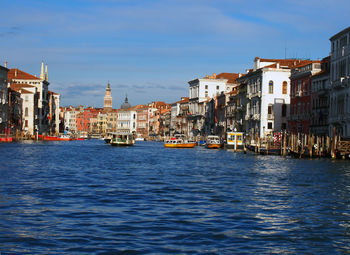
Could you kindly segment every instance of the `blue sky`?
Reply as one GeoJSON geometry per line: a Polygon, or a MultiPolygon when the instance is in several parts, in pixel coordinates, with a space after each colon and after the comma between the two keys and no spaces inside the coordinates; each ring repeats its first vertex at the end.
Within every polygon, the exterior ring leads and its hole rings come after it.
{"type": "Polygon", "coordinates": [[[349,26],[350,1],[346,0],[282,0],[278,1],[262,0],[247,1],[239,0],[59,0],[2,0],[0,31],[0,60],[1,66],[7,59],[9,68],[18,68],[29,73],[40,75],[41,60],[48,64],[50,89],[61,94],[61,105],[80,105],[102,107],[104,94],[107,83],[111,84],[114,108],[119,108],[127,93],[131,105],[147,103],[153,101],[163,101],[171,103],[179,100],[181,96],[188,96],[188,81],[214,73],[228,72],[243,73],[252,66],[254,57],[271,58],[302,58],[319,59],[328,55],[330,51],[329,37],[349,26]]]}

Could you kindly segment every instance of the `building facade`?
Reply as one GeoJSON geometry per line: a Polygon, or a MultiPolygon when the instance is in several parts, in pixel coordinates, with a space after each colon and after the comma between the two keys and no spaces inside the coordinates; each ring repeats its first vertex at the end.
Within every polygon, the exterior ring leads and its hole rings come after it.
{"type": "Polygon", "coordinates": [[[312,134],[319,136],[323,136],[328,135],[328,125],[329,103],[329,91],[330,83],[329,85],[330,77],[330,56],[325,58],[321,62],[321,71],[313,75],[311,79],[311,104],[312,112],[310,129],[312,134]]]}
{"type": "Polygon", "coordinates": [[[335,128],[338,134],[346,138],[350,138],[350,97],[349,99],[350,91],[350,26],[330,38],[331,46],[330,75],[329,118],[329,135],[332,136],[333,128],[335,128]]]}
{"type": "Polygon", "coordinates": [[[38,105],[38,123],[34,128],[41,134],[45,133],[49,133],[49,116],[50,112],[49,101],[49,95],[48,88],[49,84],[48,80],[47,65],[44,73],[44,63],[42,63],[41,70],[40,79],[35,76],[18,69],[11,69],[8,73],[8,79],[10,83],[19,84],[25,84],[30,85],[36,87],[39,94],[38,105]]]}
{"type": "Polygon", "coordinates": [[[8,84],[8,73],[9,69],[5,68],[7,67],[0,66],[0,134],[4,134],[8,124],[8,88],[7,90],[8,84]]]}
{"type": "Polygon", "coordinates": [[[312,92],[311,79],[313,75],[321,71],[321,66],[320,61],[307,61],[306,63],[302,63],[293,67],[292,69],[290,78],[291,82],[291,94],[289,127],[289,130],[293,133],[298,133],[298,132],[306,134],[310,133],[310,128],[312,116],[312,100],[311,102],[312,92]]]}

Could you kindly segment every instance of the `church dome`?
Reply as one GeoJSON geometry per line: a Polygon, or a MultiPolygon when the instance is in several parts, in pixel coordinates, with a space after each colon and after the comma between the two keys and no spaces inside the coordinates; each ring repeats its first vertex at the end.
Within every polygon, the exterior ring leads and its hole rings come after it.
{"type": "Polygon", "coordinates": [[[121,109],[127,109],[131,107],[132,106],[128,103],[128,99],[126,95],[125,102],[121,105],[121,109]]]}

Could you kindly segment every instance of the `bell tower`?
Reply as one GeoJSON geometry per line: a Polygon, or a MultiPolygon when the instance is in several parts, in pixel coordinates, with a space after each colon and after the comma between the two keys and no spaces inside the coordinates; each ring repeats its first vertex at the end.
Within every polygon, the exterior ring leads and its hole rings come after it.
{"type": "Polygon", "coordinates": [[[112,100],[110,84],[108,83],[105,93],[104,100],[104,110],[107,111],[111,111],[112,109],[112,100]]]}

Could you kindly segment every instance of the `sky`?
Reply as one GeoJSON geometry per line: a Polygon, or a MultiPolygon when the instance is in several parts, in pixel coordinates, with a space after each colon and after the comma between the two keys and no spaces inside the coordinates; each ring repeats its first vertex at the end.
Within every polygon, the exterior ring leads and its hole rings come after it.
{"type": "Polygon", "coordinates": [[[0,43],[0,64],[8,63],[8,68],[17,68],[34,75],[40,75],[41,61],[48,65],[49,90],[61,94],[61,106],[77,105],[103,107],[103,99],[108,81],[111,85],[114,108],[119,108],[127,94],[130,105],[145,104],[154,101],[163,101],[170,104],[189,94],[189,81],[209,74],[226,72],[233,73],[244,73],[253,66],[254,57],[269,58],[296,58],[321,59],[329,55],[330,49],[329,37],[350,26],[350,0],[344,0],[244,0],[71,0],[1,0],[0,43]]]}

